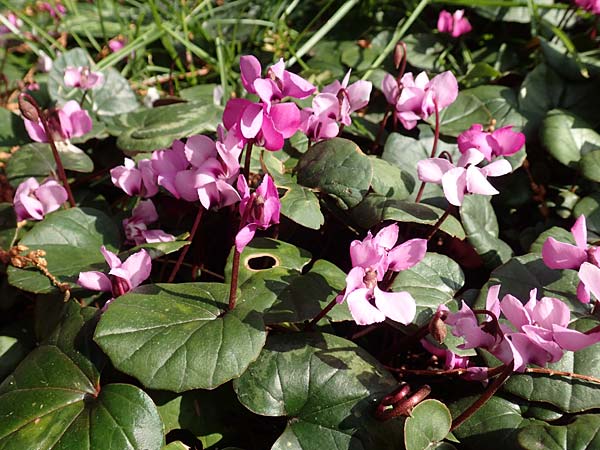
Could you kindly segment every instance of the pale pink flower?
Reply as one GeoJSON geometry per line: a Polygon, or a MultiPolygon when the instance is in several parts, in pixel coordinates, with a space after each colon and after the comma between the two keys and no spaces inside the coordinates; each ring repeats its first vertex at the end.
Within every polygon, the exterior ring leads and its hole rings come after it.
{"type": "Polygon", "coordinates": [[[486,166],[481,168],[476,166],[484,159],[484,154],[474,149],[468,149],[461,157],[456,166],[444,158],[431,158],[419,161],[417,165],[417,171],[419,179],[424,182],[428,182],[442,185],[445,196],[449,203],[456,206],[461,206],[465,194],[494,195],[500,193],[487,181],[487,177],[494,177],[504,175],[512,171],[512,167],[509,162],[503,159],[492,162],[486,166]]]}
{"type": "Polygon", "coordinates": [[[107,274],[97,271],[92,271],[80,272],[77,282],[80,286],[90,290],[111,292],[113,298],[123,295],[138,286],[150,276],[151,270],[151,258],[147,251],[142,249],[138,252],[131,255],[123,262],[113,253],[102,246],[100,250],[109,266],[110,270],[107,274]]]}
{"type": "Polygon", "coordinates": [[[139,195],[146,198],[156,195],[158,191],[157,175],[153,169],[151,160],[147,159],[140,160],[137,164],[129,158],[124,158],[124,165],[115,167],[110,170],[111,180],[114,185],[122,189],[127,195],[132,196],[139,195]]]}
{"type": "Polygon", "coordinates": [[[512,131],[512,126],[507,126],[497,129],[492,132],[483,131],[483,126],[480,124],[473,124],[470,129],[460,134],[457,139],[458,147],[461,153],[465,153],[468,150],[473,148],[479,150],[489,162],[495,157],[502,156],[509,156],[519,151],[525,143],[525,134],[512,131]]]}
{"type": "Polygon", "coordinates": [[[455,38],[459,36],[467,33],[472,30],[472,27],[468,20],[464,15],[464,10],[457,10],[452,14],[445,10],[440,12],[437,24],[437,27],[440,32],[450,34],[455,38]]]}
{"type": "MultiPolygon", "coordinates": [[[[19,29],[23,24],[22,20],[12,12],[8,12],[10,13],[6,14],[6,18],[8,21],[14,28],[19,29]]],[[[0,35],[5,34],[11,33],[12,31],[6,26],[1,24],[0,29],[0,35]]]]}
{"type": "Polygon", "coordinates": [[[458,86],[456,78],[449,70],[436,76],[430,81],[425,72],[421,72],[415,79],[410,71],[402,76],[399,84],[392,75],[386,74],[382,83],[382,90],[387,100],[394,108],[394,116],[408,130],[414,128],[420,119],[426,119],[437,110],[440,111],[454,102],[458,94],[458,86]]]}
{"type": "Polygon", "coordinates": [[[70,66],[65,69],[64,76],[64,80],[65,86],[83,89],[83,90],[92,89],[99,87],[104,83],[104,75],[100,72],[91,71],[89,67],[72,67],[70,66]]]}
{"type": "Polygon", "coordinates": [[[143,200],[133,209],[131,217],[124,219],[122,223],[126,240],[132,242],[136,245],[140,245],[145,243],[168,242],[176,240],[174,236],[158,229],[148,230],[148,225],[157,221],[159,217],[155,207],[151,200],[143,200]]]}
{"type": "Polygon", "coordinates": [[[593,292],[597,299],[600,299],[600,291],[594,267],[600,266],[600,249],[594,246],[587,246],[587,234],[586,219],[583,214],[576,221],[571,229],[576,245],[561,242],[550,236],[544,243],[542,249],[542,257],[545,264],[552,269],[580,269],[579,275],[580,281],[577,291],[577,295],[579,300],[584,303],[589,303],[591,286],[594,286],[593,292]],[[592,263],[583,268],[583,263],[592,263]]]}
{"type": "Polygon", "coordinates": [[[251,193],[244,176],[239,175],[237,185],[241,198],[239,209],[241,218],[240,225],[241,227],[235,238],[235,243],[237,251],[241,253],[245,247],[252,239],[258,229],[265,230],[274,224],[278,224],[280,219],[280,212],[281,206],[277,189],[273,181],[269,175],[264,175],[262,182],[255,191],[251,193]]]}
{"type": "MultiPolygon", "coordinates": [[[[239,195],[231,184],[239,171],[239,164],[236,157],[241,149],[237,147],[235,138],[229,141],[225,140],[218,145],[208,137],[201,135],[196,135],[188,138],[185,143],[178,140],[174,141],[171,149],[157,151],[152,154],[152,166],[158,177],[158,184],[164,187],[174,196],[191,202],[199,201],[205,209],[228,206],[239,201],[239,195]]],[[[221,137],[226,139],[222,133],[221,137]]]]}
{"type": "Polygon", "coordinates": [[[408,292],[386,292],[380,289],[378,285],[388,271],[398,272],[413,267],[424,257],[427,247],[427,241],[423,239],[412,239],[395,247],[398,236],[398,227],[395,223],[379,231],[375,237],[369,232],[363,241],[356,240],[351,243],[350,252],[353,267],[346,277],[346,288],[343,294],[337,297],[338,302],[348,301],[348,306],[355,322],[361,326],[384,321],[386,317],[400,323],[407,324],[413,320],[416,313],[416,305],[414,300],[408,292]]]}
{"type": "Polygon", "coordinates": [[[44,53],[42,53],[39,57],[37,62],[36,67],[38,71],[46,73],[50,71],[51,70],[53,65],[53,61],[51,57],[44,53]]]}
{"type": "Polygon", "coordinates": [[[351,71],[349,69],[341,83],[337,80],[322,89],[322,94],[332,94],[339,100],[339,112],[336,119],[345,126],[349,126],[351,122],[350,114],[363,108],[368,104],[372,88],[372,83],[364,80],[359,80],[353,83],[348,86],[351,71]]]}
{"type": "MultiPolygon", "coordinates": [[[[81,108],[75,99],[67,102],[60,108],[50,111],[48,118],[48,123],[52,136],[55,141],[66,141],[73,137],[79,137],[84,135],[92,130],[92,121],[86,110],[81,108]]],[[[25,127],[31,139],[37,142],[48,142],[48,138],[42,124],[41,120],[34,122],[24,119],[25,127]]]]}
{"type": "Polygon", "coordinates": [[[64,5],[54,1],[54,5],[49,2],[42,2],[39,6],[39,10],[49,12],[50,16],[56,20],[58,20],[64,16],[67,11],[64,5]]]}
{"type": "Polygon", "coordinates": [[[29,219],[36,220],[42,220],[45,215],[58,209],[67,199],[67,193],[63,186],[56,181],[50,179],[45,181],[40,185],[35,178],[32,177],[19,184],[16,190],[13,202],[16,215],[18,221],[29,219]]]}

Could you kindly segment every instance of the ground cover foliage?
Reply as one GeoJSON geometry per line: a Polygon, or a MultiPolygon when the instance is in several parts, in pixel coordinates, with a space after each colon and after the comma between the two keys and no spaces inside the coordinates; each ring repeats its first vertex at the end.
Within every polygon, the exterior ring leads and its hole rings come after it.
{"type": "Polygon", "coordinates": [[[300,449],[307,450],[600,449],[600,258],[596,257],[600,233],[600,150],[598,2],[541,0],[277,1],[0,1],[0,310],[0,449],[300,449]]]}

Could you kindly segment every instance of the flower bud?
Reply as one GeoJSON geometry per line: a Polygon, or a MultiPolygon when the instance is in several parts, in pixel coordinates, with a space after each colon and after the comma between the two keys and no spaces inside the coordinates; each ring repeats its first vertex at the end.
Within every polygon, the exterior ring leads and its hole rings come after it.
{"type": "Polygon", "coordinates": [[[37,104],[34,99],[30,96],[25,94],[20,94],[18,98],[18,103],[21,114],[26,119],[37,123],[39,119],[39,108],[37,104]]]}
{"type": "Polygon", "coordinates": [[[429,324],[429,331],[432,337],[439,343],[443,343],[446,337],[447,333],[447,328],[442,316],[442,312],[444,316],[446,314],[442,311],[437,311],[431,320],[429,324]]]}

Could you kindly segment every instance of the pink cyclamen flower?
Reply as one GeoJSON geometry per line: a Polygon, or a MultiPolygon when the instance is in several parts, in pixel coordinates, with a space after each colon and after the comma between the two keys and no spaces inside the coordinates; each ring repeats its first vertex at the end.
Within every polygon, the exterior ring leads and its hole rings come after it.
{"type": "MultiPolygon", "coordinates": [[[[87,111],[81,108],[76,100],[70,100],[61,107],[49,112],[47,120],[53,140],[58,141],[66,141],[73,137],[79,137],[89,133],[92,129],[92,121],[87,111]]],[[[25,127],[31,139],[37,142],[48,142],[48,138],[40,119],[37,123],[24,119],[25,127]]]]}
{"type": "Polygon", "coordinates": [[[379,288],[378,282],[382,281],[388,270],[396,272],[408,269],[420,262],[426,253],[427,243],[426,239],[412,239],[395,247],[398,236],[398,227],[395,223],[379,231],[374,238],[370,232],[362,241],[356,240],[351,243],[350,252],[353,267],[346,277],[346,288],[343,294],[338,296],[338,302],[348,301],[348,306],[356,324],[365,325],[384,321],[386,317],[400,323],[407,324],[413,320],[416,313],[416,305],[414,300],[408,292],[385,292],[379,288]]]}
{"type": "Polygon", "coordinates": [[[39,57],[37,62],[36,67],[38,71],[46,73],[50,71],[51,70],[53,65],[53,61],[51,57],[44,53],[42,53],[39,57]]]}
{"type": "Polygon", "coordinates": [[[462,348],[484,348],[506,364],[513,363],[515,372],[523,372],[528,364],[543,366],[550,362],[556,362],[562,358],[564,351],[576,351],[600,341],[600,332],[586,334],[568,328],[570,313],[569,307],[557,298],[544,297],[538,301],[536,288],[531,291],[529,300],[525,305],[517,298],[507,293],[500,302],[498,297],[500,285],[489,287],[485,308],[499,320],[501,313],[509,323],[493,323],[490,317],[480,325],[471,309],[465,303],[458,313],[450,313],[445,322],[452,326],[452,333],[465,339],[462,348]]]}
{"type": "Polygon", "coordinates": [[[205,208],[229,206],[239,201],[239,195],[231,184],[239,172],[239,165],[237,158],[241,149],[235,139],[216,143],[206,136],[197,135],[189,137],[185,143],[178,140],[174,141],[171,149],[154,152],[152,158],[152,166],[158,177],[158,184],[162,186],[177,198],[181,198],[187,201],[199,201],[205,208]]]}
{"type": "Polygon", "coordinates": [[[440,12],[437,24],[437,27],[440,32],[450,34],[455,38],[472,30],[472,27],[468,20],[464,15],[464,10],[458,10],[451,14],[448,11],[444,10],[440,12]]]}
{"type": "Polygon", "coordinates": [[[64,74],[64,80],[65,86],[78,88],[86,90],[89,89],[93,89],[101,86],[104,81],[104,75],[100,72],[91,71],[89,67],[66,67],[64,74]]]}
{"type": "Polygon", "coordinates": [[[18,185],[13,202],[16,215],[18,221],[29,219],[38,220],[42,220],[45,215],[58,209],[68,198],[67,193],[63,186],[56,181],[50,179],[45,181],[40,185],[35,178],[31,177],[18,185]]]}
{"type": "Polygon", "coordinates": [[[449,70],[436,76],[430,81],[425,72],[421,72],[415,79],[410,71],[402,76],[399,84],[392,75],[386,74],[382,83],[382,90],[389,104],[394,105],[394,116],[408,130],[414,128],[420,119],[426,119],[437,110],[440,111],[454,102],[458,94],[458,86],[456,78],[449,70]]]}
{"type": "Polygon", "coordinates": [[[113,298],[120,296],[130,291],[138,286],[150,276],[151,270],[151,260],[150,256],[146,250],[142,250],[130,256],[123,262],[113,253],[102,246],[100,250],[109,266],[110,270],[108,275],[98,271],[94,271],[80,272],[77,282],[80,286],[90,290],[111,292],[113,298]]]}
{"type": "Polygon", "coordinates": [[[154,196],[158,193],[157,175],[153,169],[151,160],[147,159],[140,160],[137,164],[129,158],[124,158],[124,165],[115,167],[110,170],[111,180],[114,185],[122,189],[127,195],[132,196],[139,195],[146,198],[154,196]]]}
{"type": "Polygon", "coordinates": [[[301,119],[300,130],[308,136],[311,141],[316,142],[323,139],[330,139],[337,136],[340,130],[338,122],[346,126],[351,124],[350,114],[365,107],[368,103],[373,83],[360,80],[348,86],[350,71],[348,71],[342,82],[337,81],[323,88],[322,92],[314,97],[312,101],[312,108],[304,108],[301,112],[301,119]]]}
{"type": "Polygon", "coordinates": [[[469,149],[460,157],[457,167],[444,158],[431,158],[419,161],[417,165],[417,171],[420,181],[441,184],[446,198],[450,204],[457,206],[461,205],[465,194],[494,195],[500,193],[487,181],[487,177],[492,177],[504,175],[512,171],[512,167],[509,162],[503,159],[494,161],[482,168],[475,166],[484,160],[484,154],[474,149],[469,149]]]}
{"type": "Polygon", "coordinates": [[[590,299],[590,291],[593,292],[596,298],[600,300],[600,280],[596,272],[600,273],[600,249],[594,246],[587,246],[587,232],[586,219],[583,214],[575,222],[571,229],[576,245],[561,242],[550,236],[544,243],[542,249],[542,257],[545,264],[552,269],[578,269],[580,281],[577,291],[577,295],[579,300],[584,303],[589,303],[590,299]]]}
{"type": "Polygon", "coordinates": [[[235,243],[237,251],[241,253],[245,247],[253,238],[257,229],[265,230],[274,224],[278,224],[280,219],[280,212],[281,206],[277,189],[273,181],[269,175],[264,175],[262,182],[255,191],[251,193],[244,176],[239,175],[237,185],[241,198],[239,209],[241,220],[240,225],[241,227],[235,238],[235,243]]]}
{"type": "Polygon", "coordinates": [[[123,220],[122,224],[125,234],[126,241],[132,242],[136,245],[140,245],[145,243],[168,242],[176,240],[174,236],[158,229],[148,230],[147,226],[152,223],[157,221],[159,217],[155,207],[151,200],[143,200],[133,209],[131,217],[123,220]]]}
{"type": "Polygon", "coordinates": [[[460,134],[457,139],[458,147],[461,153],[465,153],[468,149],[475,148],[485,155],[486,160],[491,161],[493,157],[504,156],[509,156],[519,151],[525,143],[525,134],[512,131],[512,126],[506,126],[495,130],[491,132],[483,131],[483,126],[480,124],[473,124],[470,129],[460,134]]]}
{"type": "Polygon", "coordinates": [[[600,14],[600,0],[575,0],[575,4],[580,7],[594,14],[600,14]]]}
{"type": "Polygon", "coordinates": [[[111,51],[111,52],[115,53],[119,51],[123,48],[124,48],[127,42],[127,38],[120,36],[116,36],[118,37],[113,38],[108,41],[108,46],[111,51]]]}

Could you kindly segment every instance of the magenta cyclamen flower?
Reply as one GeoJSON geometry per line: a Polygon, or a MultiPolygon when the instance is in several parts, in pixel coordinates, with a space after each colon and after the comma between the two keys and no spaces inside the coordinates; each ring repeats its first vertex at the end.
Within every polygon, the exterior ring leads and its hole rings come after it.
{"type": "Polygon", "coordinates": [[[109,266],[110,270],[107,275],[101,272],[95,271],[80,272],[77,282],[80,286],[90,290],[111,292],[113,298],[120,296],[130,291],[138,286],[150,276],[151,270],[151,260],[150,256],[146,250],[142,250],[130,256],[123,262],[113,253],[102,246],[100,250],[109,266]]]}
{"type": "MultiPolygon", "coordinates": [[[[67,102],[61,107],[50,112],[47,120],[52,136],[55,141],[64,141],[74,137],[83,136],[92,130],[92,121],[86,110],[81,108],[75,99],[67,102]]],[[[25,127],[31,139],[37,142],[48,142],[48,138],[40,119],[37,123],[24,119],[25,127]]]]}
{"type": "Polygon", "coordinates": [[[253,56],[241,56],[240,65],[242,82],[247,91],[260,97],[261,102],[254,102],[244,99],[232,99],[227,102],[223,116],[223,124],[227,130],[235,130],[243,140],[256,143],[272,151],[280,150],[284,144],[284,140],[292,136],[299,128],[301,119],[298,107],[292,102],[282,103],[283,98],[290,97],[301,99],[306,98],[315,91],[315,87],[304,79],[284,69],[283,59],[268,69],[269,78],[261,78],[261,66],[258,60],[253,56]]]}
{"type": "Polygon", "coordinates": [[[174,236],[157,229],[148,230],[147,226],[152,223],[157,221],[159,217],[155,207],[151,200],[143,200],[133,209],[131,217],[123,220],[122,224],[125,234],[126,240],[132,242],[136,245],[140,245],[145,243],[168,242],[176,240],[174,236]]]}
{"type": "Polygon", "coordinates": [[[386,74],[382,83],[382,90],[387,100],[394,108],[394,115],[408,131],[415,127],[419,119],[426,119],[437,110],[439,111],[453,103],[456,99],[458,94],[458,86],[456,78],[449,70],[436,76],[430,81],[425,72],[421,72],[415,79],[410,72],[404,74],[399,84],[392,75],[386,74]]]}
{"type": "Polygon", "coordinates": [[[139,195],[146,198],[156,195],[158,191],[157,176],[153,169],[151,160],[147,159],[140,160],[137,164],[129,158],[125,158],[123,166],[117,166],[110,170],[111,180],[114,185],[122,189],[127,195],[132,196],[139,195]]]}
{"type": "Polygon", "coordinates": [[[600,0],[575,0],[575,4],[580,7],[594,14],[600,14],[600,0]]]}
{"type": "Polygon", "coordinates": [[[46,214],[56,210],[67,200],[67,193],[63,186],[54,180],[46,180],[40,185],[35,178],[31,177],[19,185],[16,190],[13,202],[16,215],[18,221],[29,219],[38,220],[42,220],[46,214]]]}
{"type": "Polygon", "coordinates": [[[178,140],[174,141],[171,149],[154,152],[152,158],[152,166],[158,177],[158,184],[164,187],[174,196],[191,202],[200,201],[204,208],[208,209],[214,206],[223,207],[236,203],[239,199],[238,193],[231,184],[239,171],[239,164],[236,160],[242,148],[238,146],[239,141],[226,139],[218,145],[208,137],[200,135],[188,137],[185,144],[178,140]]]}
{"type": "Polygon", "coordinates": [[[59,3],[55,2],[53,6],[50,2],[42,2],[39,7],[41,11],[45,11],[49,12],[50,16],[56,20],[60,19],[60,18],[66,14],[66,10],[65,6],[59,3]]]}
{"type": "Polygon", "coordinates": [[[579,269],[579,274],[580,282],[577,291],[577,295],[579,300],[584,303],[589,303],[590,299],[590,291],[594,294],[597,299],[600,299],[600,250],[596,247],[587,245],[587,234],[586,219],[583,214],[576,221],[571,229],[576,245],[560,242],[550,236],[544,243],[542,249],[542,255],[544,263],[551,269],[579,269]]]}
{"type": "Polygon", "coordinates": [[[457,139],[458,147],[461,153],[465,153],[468,150],[473,148],[479,150],[489,162],[493,157],[502,156],[509,156],[519,151],[525,143],[525,134],[512,131],[512,126],[507,126],[497,129],[492,132],[483,131],[483,126],[480,124],[473,124],[470,129],[460,134],[457,139]]]}
{"type": "MultiPolygon", "coordinates": [[[[14,13],[10,12],[6,15],[6,17],[8,21],[14,28],[19,29],[23,24],[22,20],[17,17],[14,13]]],[[[0,29],[0,35],[5,34],[11,33],[11,30],[6,26],[1,24],[0,29]]]]}
{"type": "Polygon", "coordinates": [[[497,160],[481,168],[475,166],[484,160],[484,154],[474,149],[469,149],[460,157],[457,167],[444,158],[431,158],[419,161],[417,165],[418,176],[421,181],[433,183],[442,184],[444,194],[449,203],[456,206],[461,206],[465,194],[495,195],[499,193],[487,180],[488,176],[500,176],[511,172],[512,168],[509,162],[503,159],[497,160]]]}
{"type": "Polygon", "coordinates": [[[78,88],[86,90],[89,89],[93,89],[101,86],[104,81],[104,75],[100,72],[91,71],[89,67],[66,67],[64,74],[64,80],[65,86],[78,88]]]}
{"type": "Polygon", "coordinates": [[[452,37],[457,37],[463,34],[465,34],[472,30],[472,27],[468,20],[464,15],[464,10],[457,10],[452,14],[445,10],[440,12],[437,25],[438,30],[443,33],[447,33],[452,35],[452,37]]]}
{"type": "Polygon", "coordinates": [[[350,114],[366,106],[369,100],[373,83],[360,80],[348,86],[349,79],[351,71],[348,71],[342,82],[337,81],[323,88],[322,92],[314,97],[312,103],[312,108],[304,108],[301,112],[301,120],[300,129],[314,142],[324,139],[330,139],[339,135],[339,127],[338,122],[346,126],[351,124],[350,114]]]}
{"type": "Polygon", "coordinates": [[[427,241],[423,239],[412,239],[395,247],[398,236],[398,227],[395,223],[379,231],[375,237],[369,232],[363,241],[356,240],[351,243],[350,252],[353,267],[346,277],[346,288],[343,295],[338,296],[338,303],[347,300],[350,311],[356,323],[360,325],[365,325],[384,321],[386,317],[400,323],[407,324],[413,320],[416,313],[416,305],[414,300],[408,292],[385,292],[378,287],[378,282],[382,281],[387,271],[398,272],[412,267],[422,260],[427,250],[427,241]]]}
{"type": "Polygon", "coordinates": [[[488,318],[483,325],[479,324],[473,312],[465,303],[458,313],[449,313],[445,322],[453,327],[452,333],[465,339],[464,348],[484,348],[506,364],[514,363],[514,371],[523,372],[528,364],[532,363],[543,367],[550,362],[556,362],[562,358],[564,351],[576,351],[600,341],[600,333],[585,334],[568,328],[570,313],[568,306],[556,298],[544,297],[538,301],[536,288],[531,291],[529,301],[524,305],[520,300],[507,293],[500,302],[498,296],[500,285],[496,285],[489,288],[486,304],[486,309],[499,319],[501,313],[510,324],[500,323],[499,328],[488,318]]]}
{"type": "Polygon", "coordinates": [[[279,223],[281,206],[277,189],[273,181],[269,175],[264,175],[262,182],[254,192],[250,193],[250,190],[244,177],[241,174],[238,178],[237,186],[241,196],[239,208],[241,219],[240,223],[241,227],[236,236],[235,243],[237,251],[241,253],[245,247],[253,238],[257,229],[266,229],[272,225],[279,223]]]}

